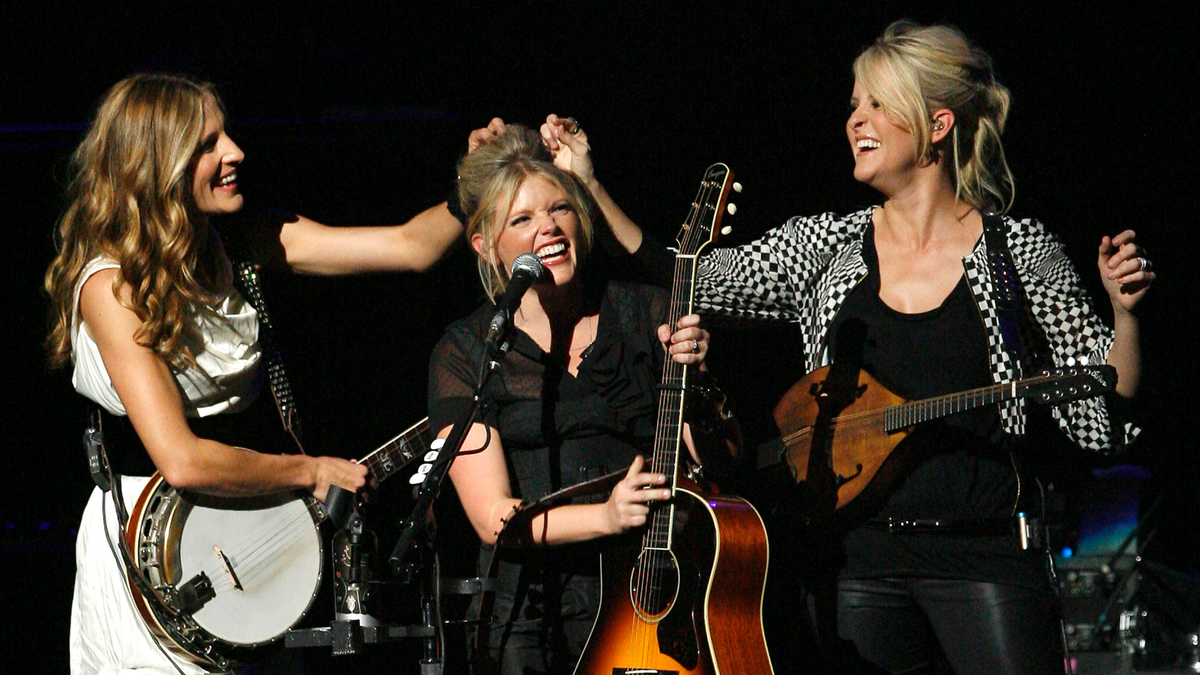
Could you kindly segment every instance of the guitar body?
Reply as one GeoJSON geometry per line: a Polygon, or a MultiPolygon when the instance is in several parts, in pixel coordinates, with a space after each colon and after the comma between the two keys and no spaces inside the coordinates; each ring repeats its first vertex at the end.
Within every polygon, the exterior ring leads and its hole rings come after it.
{"type": "Polygon", "coordinates": [[[632,546],[602,555],[602,602],[596,622],[575,672],[579,675],[609,675],[629,673],[765,674],[773,672],[763,633],[762,604],[768,557],[767,539],[762,520],[752,506],[739,498],[708,494],[681,482],[676,490],[675,533],[670,551],[644,551],[632,546]],[[652,584],[661,592],[644,592],[652,584]],[[658,553],[656,561],[647,558],[658,553]]]}
{"type": "Polygon", "coordinates": [[[871,484],[895,448],[910,432],[910,428],[888,433],[880,415],[867,415],[860,421],[843,422],[858,413],[868,413],[904,403],[904,399],[891,392],[864,371],[859,371],[856,378],[830,378],[831,367],[827,366],[808,374],[787,391],[774,410],[774,417],[787,445],[786,459],[797,482],[807,482],[819,500],[831,501],[836,493],[836,508],[841,508],[858,496],[871,484]]]}

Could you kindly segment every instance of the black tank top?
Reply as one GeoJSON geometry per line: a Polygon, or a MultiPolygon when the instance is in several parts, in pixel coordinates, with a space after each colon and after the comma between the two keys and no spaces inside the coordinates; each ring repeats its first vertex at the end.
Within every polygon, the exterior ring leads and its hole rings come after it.
{"type": "MultiPolygon", "coordinates": [[[[905,314],[888,307],[879,297],[880,279],[873,227],[864,236],[863,256],[869,275],[849,294],[830,328],[830,352],[837,358],[861,358],[862,367],[891,391],[909,400],[954,393],[992,384],[984,325],[964,275],[939,308],[918,314],[905,314]]],[[[1017,475],[1008,452],[999,445],[1001,428],[998,410],[991,405],[922,424],[897,449],[911,466],[881,502],[872,506],[858,522],[869,519],[930,519],[965,521],[1011,517],[1017,493],[1017,475]]],[[[951,537],[935,534],[900,535],[856,526],[846,537],[844,577],[916,576],[958,578],[1026,584],[1044,584],[1044,574],[1019,547],[1015,536],[951,537]],[[1012,565],[1013,558],[1023,559],[1022,565],[1012,565]]]]}

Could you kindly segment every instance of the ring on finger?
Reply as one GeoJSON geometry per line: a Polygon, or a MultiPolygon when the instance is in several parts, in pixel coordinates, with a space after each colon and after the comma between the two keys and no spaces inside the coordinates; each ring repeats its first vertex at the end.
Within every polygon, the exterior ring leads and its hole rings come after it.
{"type": "Polygon", "coordinates": [[[692,342],[692,352],[694,353],[698,353],[699,351],[699,343],[698,339],[693,339],[692,342]]]}
{"type": "Polygon", "coordinates": [[[577,134],[581,132],[581,128],[577,120],[573,117],[569,117],[565,119],[569,124],[567,129],[568,133],[573,135],[577,134]]]}
{"type": "Polygon", "coordinates": [[[1144,257],[1138,257],[1139,267],[1139,271],[1145,271],[1150,269],[1151,265],[1150,261],[1144,257]]]}

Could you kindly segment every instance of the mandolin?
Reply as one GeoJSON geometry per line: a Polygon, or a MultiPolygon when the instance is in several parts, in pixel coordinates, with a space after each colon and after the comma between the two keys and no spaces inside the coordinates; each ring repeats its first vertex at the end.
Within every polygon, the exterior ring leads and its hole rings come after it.
{"type": "Polygon", "coordinates": [[[1001,401],[1025,397],[1044,404],[1058,404],[1112,392],[1117,376],[1113,366],[1076,366],[1044,371],[1033,377],[921,400],[908,401],[890,391],[864,371],[839,373],[836,365],[823,367],[805,376],[789,389],[777,405],[773,414],[783,437],[784,457],[796,481],[808,483],[821,502],[832,502],[836,494],[836,509],[841,509],[868,489],[886,489],[901,463],[888,461],[897,447],[919,424],[1001,401]]]}

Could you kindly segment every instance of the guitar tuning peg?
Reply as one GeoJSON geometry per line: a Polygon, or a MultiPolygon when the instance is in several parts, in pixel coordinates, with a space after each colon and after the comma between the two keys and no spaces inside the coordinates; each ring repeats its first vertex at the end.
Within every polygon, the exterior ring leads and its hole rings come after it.
{"type": "Polygon", "coordinates": [[[742,183],[735,181],[732,186],[733,191],[737,193],[741,193],[743,189],[742,183]]]}
{"type": "Polygon", "coordinates": [[[730,234],[732,231],[732,227],[730,226],[725,226],[721,228],[721,234],[726,236],[730,234]]]}
{"type": "Polygon", "coordinates": [[[737,205],[731,202],[727,204],[727,212],[731,215],[736,215],[737,209],[737,205]]]}

